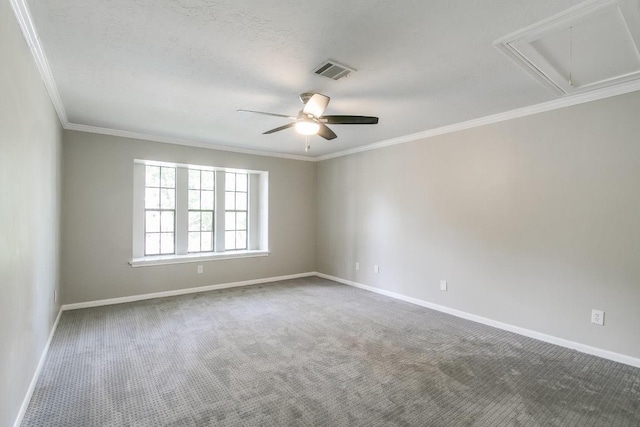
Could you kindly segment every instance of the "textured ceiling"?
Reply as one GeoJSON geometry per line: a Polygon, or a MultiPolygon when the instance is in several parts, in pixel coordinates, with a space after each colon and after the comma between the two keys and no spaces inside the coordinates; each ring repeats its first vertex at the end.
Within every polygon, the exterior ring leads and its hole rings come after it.
{"type": "Polygon", "coordinates": [[[285,124],[287,119],[238,113],[240,108],[295,115],[302,107],[297,94],[309,91],[324,93],[332,98],[326,114],[376,115],[381,122],[374,126],[332,126],[339,138],[329,141],[312,136],[310,156],[317,156],[556,99],[551,92],[520,69],[492,45],[495,40],[580,3],[576,0],[497,0],[482,2],[467,0],[414,1],[338,0],[309,1],[291,0],[261,1],[165,0],[27,0],[70,122],[74,123],[278,153],[304,154],[304,138],[291,129],[271,135],[261,135],[264,131],[285,124]],[[359,70],[346,79],[334,81],[312,74],[312,70],[329,57],[359,70]]]}

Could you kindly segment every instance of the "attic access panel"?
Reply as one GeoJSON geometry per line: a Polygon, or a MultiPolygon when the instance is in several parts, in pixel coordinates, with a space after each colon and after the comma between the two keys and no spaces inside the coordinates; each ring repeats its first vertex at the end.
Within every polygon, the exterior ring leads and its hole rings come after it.
{"type": "Polygon", "coordinates": [[[599,0],[587,2],[510,35],[495,42],[495,46],[521,66],[526,71],[557,95],[564,95],[583,92],[630,81],[640,79],[640,0],[599,0]]]}

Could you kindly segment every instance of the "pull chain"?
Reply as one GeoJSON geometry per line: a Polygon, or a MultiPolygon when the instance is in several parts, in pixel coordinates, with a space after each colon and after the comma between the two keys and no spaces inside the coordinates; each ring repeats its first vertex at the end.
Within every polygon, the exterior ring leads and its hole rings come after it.
{"type": "Polygon", "coordinates": [[[572,27],[570,27],[570,47],[569,45],[570,57],[569,75],[569,79],[568,82],[570,86],[573,86],[572,73],[572,27]]]}
{"type": "Polygon", "coordinates": [[[310,136],[306,135],[305,150],[305,152],[308,152],[311,148],[309,142],[309,137],[310,136]]]}

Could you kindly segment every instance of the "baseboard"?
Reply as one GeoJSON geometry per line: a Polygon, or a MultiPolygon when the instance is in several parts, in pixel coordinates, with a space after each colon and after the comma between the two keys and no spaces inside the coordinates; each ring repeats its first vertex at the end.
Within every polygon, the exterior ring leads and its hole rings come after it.
{"type": "Polygon", "coordinates": [[[44,348],[39,361],[20,408],[14,423],[12,427],[20,427],[21,424],[33,394],[35,390],[36,384],[45,362],[47,354],[62,313],[62,309],[60,309],[54,322],[46,344],[44,348]]]}
{"type": "Polygon", "coordinates": [[[538,332],[469,313],[408,296],[333,276],[322,273],[316,272],[316,276],[393,298],[452,315],[465,319],[515,333],[549,343],[606,359],[640,368],[640,359],[614,352],[538,332]]]}
{"type": "Polygon", "coordinates": [[[257,279],[198,287],[152,293],[123,297],[68,304],[62,306],[62,311],[118,304],[157,298],[181,295],[238,287],[274,282],[279,281],[314,276],[318,273],[312,272],[257,279]]]}

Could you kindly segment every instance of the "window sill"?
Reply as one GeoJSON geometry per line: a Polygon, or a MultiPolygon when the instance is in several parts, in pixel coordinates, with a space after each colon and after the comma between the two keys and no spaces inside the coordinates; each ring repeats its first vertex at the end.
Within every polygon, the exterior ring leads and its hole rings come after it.
{"type": "Polygon", "coordinates": [[[247,251],[240,251],[213,253],[204,253],[177,255],[152,256],[141,258],[136,258],[129,261],[130,267],[139,267],[172,264],[177,264],[210,261],[244,258],[260,257],[267,256],[271,253],[266,250],[249,250],[247,251]]]}

